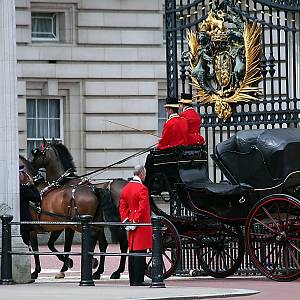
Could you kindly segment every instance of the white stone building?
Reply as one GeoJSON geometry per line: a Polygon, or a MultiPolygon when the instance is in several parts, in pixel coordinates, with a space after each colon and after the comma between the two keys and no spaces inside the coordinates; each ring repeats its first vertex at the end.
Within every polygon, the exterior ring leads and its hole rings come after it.
{"type": "MultiPolygon", "coordinates": [[[[63,141],[73,155],[79,174],[103,167],[150,146],[157,142],[157,137],[149,134],[158,134],[158,114],[159,100],[166,96],[165,47],[163,37],[163,0],[66,0],[16,0],[17,65],[19,113],[19,141],[20,153],[26,155],[43,137],[48,138],[54,137],[63,141]]],[[[131,175],[131,167],[138,163],[144,163],[145,155],[131,160],[100,175],[96,178],[127,177],[131,175]]]]}

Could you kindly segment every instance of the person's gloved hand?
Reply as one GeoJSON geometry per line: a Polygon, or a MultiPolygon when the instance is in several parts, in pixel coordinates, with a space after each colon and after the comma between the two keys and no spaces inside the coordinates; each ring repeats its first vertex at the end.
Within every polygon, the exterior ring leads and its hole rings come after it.
{"type": "MultiPolygon", "coordinates": [[[[131,231],[136,229],[136,226],[134,225],[129,225],[125,226],[125,228],[126,231],[131,231]]],[[[124,223],[128,221],[128,218],[127,218],[121,223],[124,223]]]]}
{"type": "Polygon", "coordinates": [[[126,226],[125,229],[127,231],[132,231],[136,229],[136,226],[134,225],[128,225],[130,226],[126,226]]]}

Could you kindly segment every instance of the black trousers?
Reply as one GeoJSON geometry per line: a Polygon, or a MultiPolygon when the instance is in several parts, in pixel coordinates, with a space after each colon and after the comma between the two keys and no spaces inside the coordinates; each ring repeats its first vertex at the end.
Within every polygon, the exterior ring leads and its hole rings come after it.
{"type": "MultiPolygon", "coordinates": [[[[144,278],[146,265],[146,257],[144,256],[129,256],[128,260],[128,264],[129,278],[130,284],[135,283],[139,283],[144,282],[144,278]]],[[[131,250],[130,253],[147,253],[147,250],[131,250]]]]}

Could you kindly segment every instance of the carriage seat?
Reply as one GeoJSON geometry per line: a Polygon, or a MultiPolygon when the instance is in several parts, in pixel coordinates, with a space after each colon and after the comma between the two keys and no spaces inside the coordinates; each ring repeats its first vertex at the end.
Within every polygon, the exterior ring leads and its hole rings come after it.
{"type": "Polygon", "coordinates": [[[196,190],[201,192],[205,194],[209,194],[228,195],[243,195],[254,188],[250,186],[245,184],[241,184],[237,185],[226,183],[215,183],[211,181],[208,177],[207,170],[204,166],[203,168],[191,169],[180,169],[179,172],[182,183],[184,183],[188,191],[189,190],[196,190]]]}
{"type": "Polygon", "coordinates": [[[203,183],[196,182],[190,183],[186,185],[187,190],[196,190],[204,193],[205,194],[211,194],[211,195],[215,194],[219,196],[231,195],[232,196],[242,196],[246,193],[252,190],[253,190],[251,186],[245,185],[236,185],[225,183],[215,183],[209,180],[206,182],[201,182],[203,183]]]}

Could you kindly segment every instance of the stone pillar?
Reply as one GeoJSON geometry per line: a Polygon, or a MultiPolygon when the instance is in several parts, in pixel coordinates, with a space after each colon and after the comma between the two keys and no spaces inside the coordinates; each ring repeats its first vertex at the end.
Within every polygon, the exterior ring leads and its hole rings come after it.
{"type": "MultiPolygon", "coordinates": [[[[0,38],[1,42],[0,53],[0,99],[1,103],[0,116],[0,209],[0,214],[12,214],[15,222],[19,220],[19,186],[18,163],[18,110],[16,90],[16,34],[15,5],[14,0],[0,0],[0,38]]],[[[13,256],[13,279],[17,282],[28,282],[30,279],[30,256],[13,256]]],[[[26,251],[27,247],[23,243],[20,237],[19,231],[19,227],[13,225],[12,232],[13,236],[12,243],[12,250],[17,250],[26,251]]]]}

